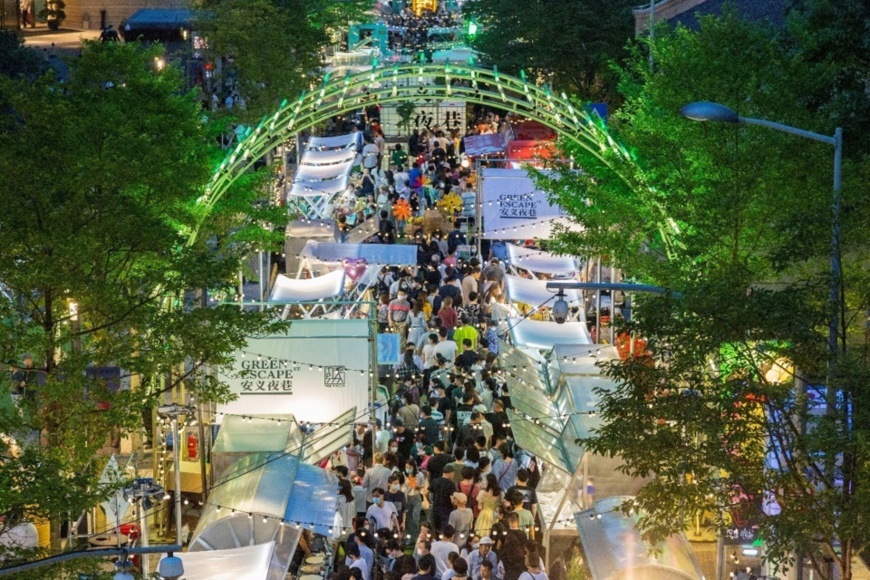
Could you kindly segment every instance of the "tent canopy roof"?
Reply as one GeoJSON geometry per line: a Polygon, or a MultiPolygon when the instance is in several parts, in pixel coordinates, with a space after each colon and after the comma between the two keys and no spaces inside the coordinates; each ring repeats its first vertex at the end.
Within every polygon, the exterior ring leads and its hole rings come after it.
{"type": "Polygon", "coordinates": [[[293,279],[283,275],[278,276],[268,301],[283,302],[297,302],[314,301],[332,298],[341,295],[344,289],[345,274],[344,270],[339,269],[319,277],[307,279],[293,279]]]}
{"type": "Polygon", "coordinates": [[[579,268],[579,263],[576,258],[568,256],[561,256],[508,243],[507,246],[509,262],[513,266],[539,274],[560,275],[571,277],[575,275],[579,268]]]}
{"type": "Polygon", "coordinates": [[[552,349],[554,345],[567,344],[577,345],[592,344],[585,322],[567,322],[563,324],[515,318],[508,318],[508,324],[514,345],[542,349],[552,349]]]}
{"type": "Polygon", "coordinates": [[[383,244],[356,244],[329,242],[320,242],[311,240],[307,242],[301,253],[301,257],[322,262],[340,262],[347,258],[352,259],[363,258],[369,265],[417,266],[416,246],[397,244],[393,245],[383,244]]]}
{"type": "MultiPolygon", "coordinates": [[[[514,302],[519,302],[527,304],[534,308],[538,308],[545,303],[552,300],[556,293],[546,288],[547,280],[540,280],[530,279],[508,274],[505,276],[506,288],[506,292],[509,299],[514,302]]],[[[572,306],[576,307],[582,304],[582,298],[578,290],[565,290],[564,292],[566,301],[572,306]]]]}
{"type": "Polygon", "coordinates": [[[292,415],[271,415],[247,419],[240,416],[227,415],[223,419],[213,447],[213,453],[266,452],[282,451],[291,445],[298,445],[302,438],[302,433],[292,415]]]}
{"type": "Polygon", "coordinates": [[[651,550],[651,546],[643,541],[636,525],[636,517],[624,514],[619,507],[625,500],[631,500],[631,496],[615,496],[595,502],[590,509],[575,513],[577,529],[595,580],[622,580],[630,578],[637,580],[701,580],[704,576],[690,544],[683,534],[671,536],[651,550]]]}

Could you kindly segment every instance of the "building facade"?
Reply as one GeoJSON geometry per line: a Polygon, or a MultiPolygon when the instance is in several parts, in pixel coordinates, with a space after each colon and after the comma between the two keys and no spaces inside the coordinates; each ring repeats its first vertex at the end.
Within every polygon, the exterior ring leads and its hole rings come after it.
{"type": "Polygon", "coordinates": [[[123,22],[139,9],[148,8],[188,8],[190,4],[189,0],[66,0],[66,6],[65,10],[67,17],[63,24],[63,28],[78,29],[100,29],[109,23],[117,29],[120,28],[123,22]]]}

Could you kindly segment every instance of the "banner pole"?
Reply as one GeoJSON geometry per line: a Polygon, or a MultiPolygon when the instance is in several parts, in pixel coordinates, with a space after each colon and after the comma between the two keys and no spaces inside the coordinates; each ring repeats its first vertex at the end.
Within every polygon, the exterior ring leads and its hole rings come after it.
{"type": "Polygon", "coordinates": [[[368,312],[370,335],[369,341],[370,345],[369,360],[370,358],[370,390],[371,394],[370,405],[370,425],[373,449],[375,440],[376,430],[376,406],[378,381],[377,336],[377,320],[376,315],[377,311],[377,307],[376,303],[372,302],[368,312]]]}

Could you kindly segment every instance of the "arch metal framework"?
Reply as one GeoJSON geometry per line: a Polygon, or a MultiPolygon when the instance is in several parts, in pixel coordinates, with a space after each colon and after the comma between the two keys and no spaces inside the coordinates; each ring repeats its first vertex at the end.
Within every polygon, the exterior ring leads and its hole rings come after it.
{"type": "MultiPolygon", "coordinates": [[[[458,99],[477,104],[494,105],[537,121],[552,128],[561,138],[570,139],[609,165],[602,154],[605,150],[616,151],[624,162],[631,160],[628,151],[614,141],[607,131],[585,110],[576,108],[565,94],[555,95],[547,88],[528,82],[523,71],[519,77],[502,74],[495,68],[489,70],[472,64],[398,64],[394,66],[379,66],[376,62],[370,71],[347,73],[343,78],[335,79],[326,74],[319,89],[300,95],[295,102],[284,101],[272,116],[264,118],[256,128],[249,128],[247,133],[227,155],[214,174],[199,203],[206,216],[236,179],[251,168],[254,163],[296,133],[309,129],[333,117],[368,105],[427,99],[458,99]],[[433,79],[435,84],[425,84],[428,79],[433,79]],[[454,85],[455,80],[463,83],[454,85]]],[[[195,229],[190,236],[190,243],[194,242],[198,233],[195,229]]]]}

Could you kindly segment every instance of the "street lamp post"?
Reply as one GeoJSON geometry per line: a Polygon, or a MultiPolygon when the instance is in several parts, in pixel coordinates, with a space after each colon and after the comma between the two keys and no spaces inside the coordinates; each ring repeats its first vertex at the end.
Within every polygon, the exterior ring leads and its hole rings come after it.
{"type": "Polygon", "coordinates": [[[828,144],[834,147],[831,253],[830,262],[831,277],[830,286],[830,296],[831,310],[828,333],[828,346],[831,363],[828,368],[828,381],[827,390],[829,402],[836,402],[835,397],[831,395],[833,382],[833,359],[838,351],[840,293],[842,276],[842,268],[840,258],[841,181],[843,140],[841,127],[836,128],[833,137],[762,119],[750,118],[740,116],[733,110],[723,105],[713,102],[694,102],[683,107],[680,112],[684,116],[693,121],[711,121],[762,126],[828,144]]]}
{"type": "MultiPolygon", "coordinates": [[[[826,405],[828,414],[835,413],[837,401],[836,391],[833,387],[836,370],[836,356],[839,350],[838,343],[840,316],[840,297],[842,278],[842,269],[840,255],[841,182],[843,140],[841,127],[836,127],[833,137],[762,119],[741,117],[733,110],[723,105],[713,102],[694,102],[683,107],[680,112],[684,116],[693,121],[709,121],[762,126],[828,144],[834,147],[832,217],[830,269],[830,311],[828,334],[829,361],[827,366],[826,405]]],[[[798,577],[802,576],[803,556],[799,554],[797,560],[798,577]]]]}

